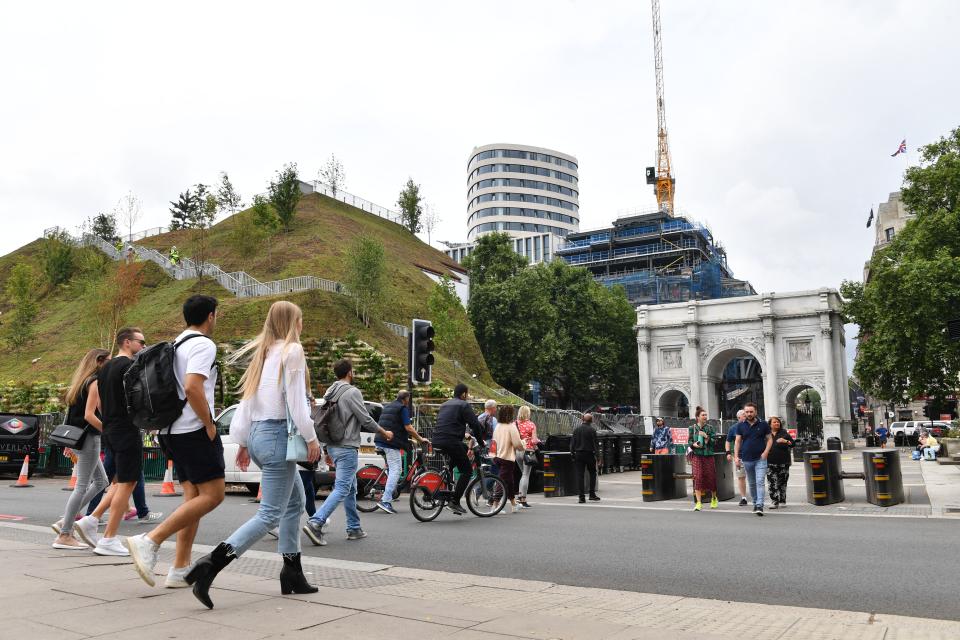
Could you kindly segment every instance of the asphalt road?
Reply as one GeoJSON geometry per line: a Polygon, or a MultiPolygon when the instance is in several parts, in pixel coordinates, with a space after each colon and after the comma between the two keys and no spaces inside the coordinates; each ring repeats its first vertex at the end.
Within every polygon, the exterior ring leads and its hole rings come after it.
{"type": "MultiPolygon", "coordinates": [[[[369,538],[355,543],[344,540],[342,511],[336,512],[327,547],[314,547],[304,538],[304,554],[428,569],[556,582],[564,584],[750,602],[890,613],[935,618],[960,619],[960,602],[954,593],[960,568],[952,559],[957,523],[946,519],[791,515],[783,511],[758,518],[747,512],[652,511],[608,503],[577,505],[563,500],[530,499],[535,508],[518,514],[482,519],[470,515],[459,518],[447,512],[431,523],[418,523],[410,514],[404,499],[396,504],[404,508],[395,516],[378,513],[360,516],[369,538]]],[[[34,489],[16,490],[0,487],[0,522],[14,515],[26,523],[45,525],[56,520],[68,494],[60,490],[64,481],[34,479],[34,489]]],[[[198,542],[216,544],[256,511],[246,495],[233,494],[201,524],[198,542]]],[[[150,497],[151,509],[169,512],[180,500],[150,497]]],[[[146,527],[126,522],[121,533],[133,535],[146,527]]],[[[268,537],[254,548],[275,551],[276,542],[268,537]]]]}

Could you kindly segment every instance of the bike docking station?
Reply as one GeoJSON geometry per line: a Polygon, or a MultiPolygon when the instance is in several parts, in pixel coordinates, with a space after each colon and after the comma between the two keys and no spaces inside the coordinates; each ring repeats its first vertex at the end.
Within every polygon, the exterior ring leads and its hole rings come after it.
{"type": "MultiPolygon", "coordinates": [[[[661,501],[688,497],[687,481],[693,479],[693,474],[688,472],[686,456],[679,454],[642,454],[640,458],[642,502],[661,501]]],[[[726,459],[726,452],[711,455],[715,464],[717,487],[717,496],[719,501],[725,501],[734,498],[734,475],[731,462],[726,459]]]]}
{"type": "Polygon", "coordinates": [[[860,479],[865,481],[867,502],[877,506],[888,507],[905,502],[899,456],[899,451],[895,449],[868,449],[861,452],[864,472],[846,472],[842,470],[840,450],[804,451],[807,500],[812,505],[823,506],[845,501],[843,479],[860,479]]]}

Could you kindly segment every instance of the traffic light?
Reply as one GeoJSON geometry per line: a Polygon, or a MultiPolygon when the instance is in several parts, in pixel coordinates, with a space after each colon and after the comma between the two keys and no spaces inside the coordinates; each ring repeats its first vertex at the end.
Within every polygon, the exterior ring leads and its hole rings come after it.
{"type": "Polygon", "coordinates": [[[410,352],[410,380],[412,384],[431,384],[431,370],[435,360],[433,353],[435,346],[433,339],[435,331],[430,321],[418,319],[413,319],[410,352]]]}

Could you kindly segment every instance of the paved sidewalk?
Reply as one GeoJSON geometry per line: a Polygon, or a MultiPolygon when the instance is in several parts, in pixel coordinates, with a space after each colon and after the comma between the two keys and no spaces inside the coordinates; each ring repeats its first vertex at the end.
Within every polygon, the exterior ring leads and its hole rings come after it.
{"type": "MultiPolygon", "coordinates": [[[[786,508],[768,513],[815,516],[867,516],[960,518],[960,466],[944,466],[932,461],[914,461],[910,459],[910,449],[900,448],[900,458],[905,498],[904,503],[890,507],[880,507],[867,502],[865,480],[847,479],[843,481],[845,500],[831,505],[815,507],[806,501],[805,469],[802,461],[791,464],[787,493],[788,502],[786,508]]],[[[641,494],[641,475],[639,471],[600,475],[598,490],[604,501],[594,506],[624,509],[649,509],[688,510],[692,508],[692,482],[687,480],[688,498],[644,503],[641,494]]],[[[842,451],[841,458],[843,471],[863,472],[862,447],[842,451]]],[[[577,502],[575,496],[544,499],[539,503],[550,506],[567,505],[577,502]]],[[[739,507],[737,497],[719,504],[719,510],[747,512],[751,507],[739,507]]]]}
{"type": "MultiPolygon", "coordinates": [[[[84,638],[190,639],[331,638],[343,639],[456,638],[463,640],[522,638],[549,639],[747,639],[888,640],[911,638],[931,640],[960,638],[960,623],[874,614],[730,602],[567,586],[546,582],[485,577],[304,557],[305,568],[320,587],[319,594],[280,597],[277,577],[281,563],[275,553],[251,552],[229,566],[219,577],[211,594],[217,608],[206,611],[188,591],[147,587],[124,558],[101,558],[90,554],[60,551],[31,542],[0,538],[0,590],[4,597],[0,639],[61,640],[84,638]]],[[[171,551],[164,547],[161,558],[169,562],[171,551]]],[[[168,566],[162,562],[157,571],[165,573],[168,566]]],[[[29,532],[36,527],[15,526],[29,532]]]]}

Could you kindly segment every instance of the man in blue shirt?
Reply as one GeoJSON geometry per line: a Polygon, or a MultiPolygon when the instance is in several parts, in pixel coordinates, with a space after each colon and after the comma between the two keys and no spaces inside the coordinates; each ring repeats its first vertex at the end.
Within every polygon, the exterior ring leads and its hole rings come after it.
{"type": "Polygon", "coordinates": [[[767,422],[758,418],[757,413],[757,406],[749,401],[744,407],[745,415],[745,420],[736,425],[737,433],[735,443],[735,458],[742,461],[747,477],[751,494],[754,500],[754,512],[759,516],[763,516],[764,492],[764,484],[767,468],[767,458],[772,445],[772,437],[771,430],[767,422]]]}
{"type": "Polygon", "coordinates": [[[393,433],[393,438],[387,441],[378,434],[375,439],[375,445],[384,451],[387,463],[388,475],[382,498],[377,504],[378,508],[389,514],[397,514],[396,510],[391,506],[396,488],[402,474],[403,454],[410,449],[409,437],[412,437],[422,444],[429,444],[429,441],[421,437],[412,425],[409,406],[411,396],[409,391],[401,390],[398,394],[396,400],[384,406],[378,424],[384,429],[393,433]]]}
{"type": "MultiPolygon", "coordinates": [[[[725,449],[727,453],[727,461],[734,461],[735,473],[741,498],[738,506],[745,506],[748,504],[746,496],[746,476],[744,468],[740,460],[733,457],[737,432],[737,425],[733,425],[727,434],[726,438],[725,449]]],[[[742,422],[745,417],[745,411],[742,409],[736,413],[738,423],[742,422]]]]}

